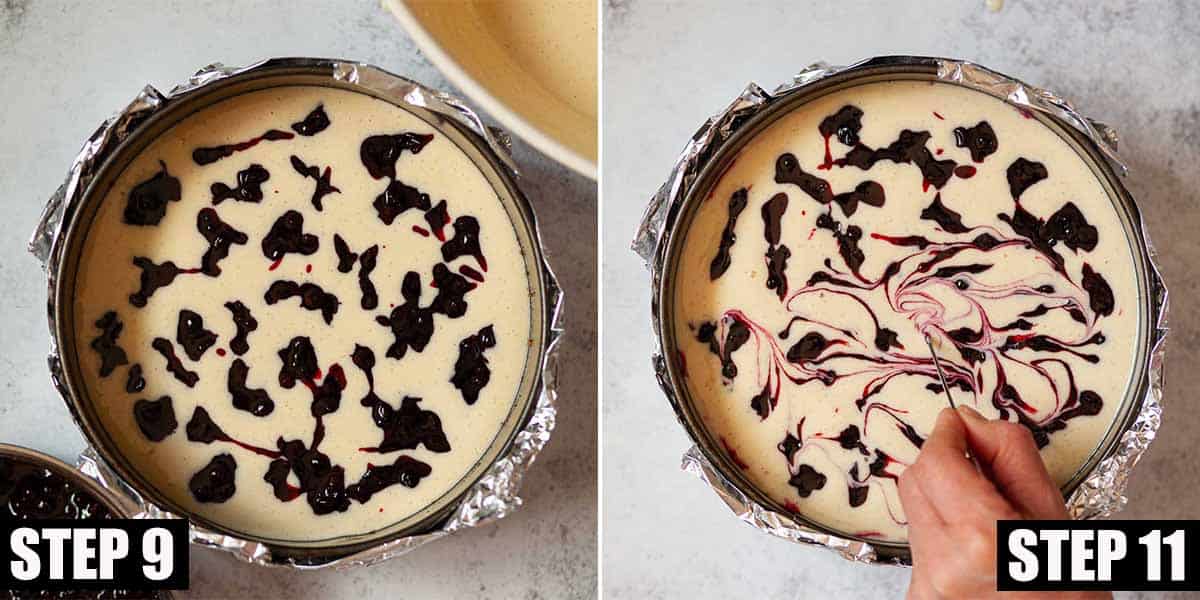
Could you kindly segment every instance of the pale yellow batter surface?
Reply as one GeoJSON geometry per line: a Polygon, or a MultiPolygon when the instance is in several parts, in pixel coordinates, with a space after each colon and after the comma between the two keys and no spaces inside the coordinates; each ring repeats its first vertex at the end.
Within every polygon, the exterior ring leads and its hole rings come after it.
{"type": "MultiPolygon", "coordinates": [[[[1047,426],[1070,408],[1068,391],[1072,374],[1079,394],[1091,390],[1103,400],[1098,414],[1071,417],[1061,430],[1049,432],[1041,455],[1055,480],[1065,483],[1086,463],[1121,411],[1138,351],[1139,305],[1133,253],[1113,202],[1085,162],[1054,131],[995,98],[949,84],[891,82],[858,86],[814,100],[770,126],[745,147],[698,210],[683,243],[675,284],[674,325],[688,390],[707,429],[743,464],[746,476],[773,499],[826,526],[868,538],[904,541],[906,522],[893,479],[920,451],[909,435],[928,436],[937,413],[946,406],[922,334],[931,334],[947,369],[969,376],[963,387],[951,383],[955,400],[996,419],[1001,413],[993,401],[1001,370],[1028,406],[1023,411],[1034,426],[1047,426]],[[868,170],[827,163],[820,122],[848,104],[862,109],[860,143],[871,149],[889,146],[904,129],[931,133],[925,145],[935,160],[950,160],[974,170],[950,177],[940,190],[928,183],[917,165],[881,160],[868,170]],[[1061,271],[997,215],[1013,215],[1016,205],[1006,178],[1007,169],[1020,157],[1043,164],[1049,175],[1020,194],[1020,207],[1044,220],[1072,201],[1099,235],[1095,248],[1071,250],[1061,240],[1052,248],[1064,259],[1061,271]],[[794,155],[802,171],[828,181],[832,194],[848,193],[869,179],[883,187],[883,206],[859,202],[849,217],[837,201],[823,205],[792,183],[776,182],[777,161],[785,152],[794,155]],[[769,289],[765,205],[780,193],[788,197],[779,243],[788,247],[786,295],[769,289]],[[994,153],[977,162],[956,142],[954,129],[988,121],[999,143],[994,153]],[[1069,349],[1096,357],[1095,364],[1067,351],[1038,351],[1027,347],[998,351],[1013,336],[1040,335],[1080,343],[1099,333],[1104,341],[1069,349]],[[850,270],[830,229],[817,226],[819,217],[828,214],[844,234],[852,225],[861,229],[861,281],[850,270]],[[731,196],[744,188],[747,201],[734,225],[729,268],[714,281],[711,270],[730,212],[731,196]],[[1086,263],[1110,285],[1114,301],[1112,314],[1098,315],[1082,282],[1086,263]],[[974,366],[966,361],[948,334],[961,328],[978,332],[986,319],[994,335],[969,345],[987,358],[974,366]],[[819,351],[819,361],[789,360],[788,351],[809,332],[837,342],[819,351]],[[920,214],[938,198],[970,231],[953,234],[920,214]],[[751,323],[745,342],[731,353],[737,376],[723,375],[720,353],[737,322],[751,323]],[[896,271],[886,285],[840,294],[849,288],[809,279],[819,270],[867,288],[894,262],[896,271]],[[874,345],[876,330],[865,305],[898,338],[883,352],[874,345]],[[1026,316],[1029,328],[995,332],[1043,304],[1056,307],[1039,316],[1026,316]],[[933,277],[938,268],[988,264],[986,271],[933,277]],[[765,390],[779,398],[765,418],[751,402],[765,390]],[[921,236],[929,241],[927,248],[899,245],[877,236],[921,236]],[[985,232],[1002,243],[989,250],[963,247],[985,232]],[[954,247],[958,254],[925,271],[920,266],[954,247]],[[706,323],[719,351],[702,339],[706,323]],[[859,439],[840,436],[853,425],[859,439]],[[1078,309],[1085,323],[1071,317],[1070,308],[1078,309]]],[[[831,135],[831,159],[841,159],[852,149],[831,135]]]]}
{"type": "MultiPolygon", "coordinates": [[[[75,303],[77,350],[89,394],[121,451],[159,490],[190,511],[245,534],[281,540],[321,540],[378,530],[421,510],[450,490],[495,442],[533,357],[531,269],[509,216],[481,171],[455,144],[418,117],[390,104],[353,92],[317,87],[280,87],[246,94],[193,114],[151,144],[118,178],[97,214],[80,261],[75,303]],[[433,471],[414,488],[395,484],[345,511],[317,516],[302,496],[286,503],[276,499],[263,477],[271,460],[221,441],[208,445],[188,440],[184,429],[195,407],[203,407],[229,436],[246,443],[274,450],[279,436],[311,443],[315,421],[310,413],[311,393],[303,384],[284,390],[278,381],[280,350],[295,336],[310,336],[325,376],[333,362],[341,365],[348,381],[338,410],[324,417],[326,432],[319,449],[344,468],[346,486],[357,481],[369,464],[390,464],[403,454],[427,463],[433,471]],[[409,270],[421,275],[421,306],[428,306],[438,290],[430,286],[432,267],[443,261],[438,240],[413,228],[430,229],[421,210],[407,210],[387,226],[371,205],[389,181],[370,177],[360,157],[360,143],[371,134],[430,133],[435,137],[419,153],[403,152],[395,163],[397,179],[428,194],[433,205],[445,198],[450,219],[471,214],[481,224],[480,245],[488,263],[483,281],[466,295],[470,308],[459,319],[434,314],[435,333],[422,353],[411,349],[399,360],[384,355],[395,337],[375,320],[403,302],[400,283],[409,270]],[[374,350],[375,392],[394,409],[405,395],[423,398],[420,408],[437,413],[452,451],[437,454],[424,447],[376,455],[358,449],[378,445],[383,435],[360,400],[369,390],[365,376],[350,360],[357,343],[374,350]],[[233,245],[218,278],[190,273],[154,293],[144,308],[132,306],[128,296],[139,289],[139,271],[130,261],[141,255],[160,263],[171,259],[181,268],[197,268],[208,244],[197,231],[197,213],[208,208],[249,237],[248,244],[233,245]],[[248,337],[248,387],[266,389],[276,409],[264,418],[233,407],[227,385],[235,326],[225,302],[242,300],[260,324],[248,337]],[[121,220],[130,188],[160,172],[160,161],[181,184],[181,201],[169,203],[158,226],[131,226],[121,220]],[[460,341],[491,324],[497,344],[485,352],[492,376],[476,402],[469,406],[451,382],[460,341]],[[332,124],[318,135],[261,143],[205,167],[192,160],[193,149],[248,140],[271,128],[284,131],[322,104],[332,124]],[[288,209],[304,215],[303,232],[317,236],[320,248],[312,255],[287,254],[273,271],[260,243],[275,222],[288,209]],[[200,502],[189,492],[188,479],[220,452],[236,457],[236,493],[225,502],[200,502]],[[315,283],[339,298],[340,306],[330,325],[294,297],[269,306],[263,296],[271,282],[282,279],[315,283]],[[380,297],[378,308],[362,310],[357,265],[348,273],[338,272],[333,237],[336,232],[356,254],[378,243],[378,264],[371,277],[380,297]],[[139,432],[132,410],[135,400],[171,396],[179,429],[158,443],[139,432]],[[93,322],[114,310],[125,325],[117,341],[129,360],[108,377],[99,377],[100,358],[87,344],[99,333],[93,322]],[[270,173],[260,204],[229,199],[214,207],[210,187],[215,181],[235,186],[238,172],[256,162],[270,173]],[[218,340],[197,362],[189,359],[175,341],[180,309],[196,311],[218,340]],[[294,171],[290,155],[331,172],[331,182],[341,192],[325,195],[321,212],[309,202],[316,182],[294,171]],[[166,360],[150,347],[154,337],[170,338],[186,368],[200,375],[196,387],[190,389],[166,371],[166,360]],[[136,362],[142,368],[147,387],[138,394],[125,391],[127,369],[136,362]]],[[[448,262],[452,272],[463,266],[484,270],[468,255],[448,262]]]]}

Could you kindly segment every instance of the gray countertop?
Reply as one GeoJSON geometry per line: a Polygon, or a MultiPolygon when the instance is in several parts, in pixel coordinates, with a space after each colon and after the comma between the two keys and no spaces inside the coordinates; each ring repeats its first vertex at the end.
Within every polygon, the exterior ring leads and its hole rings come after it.
{"type": "MultiPolygon", "coordinates": [[[[167,89],[207,63],[245,64],[269,56],[327,56],[367,61],[441,89],[451,88],[378,3],[305,1],[279,2],[115,2],[3,0],[0,4],[0,82],[4,103],[0,116],[0,194],[5,224],[0,230],[0,285],[4,289],[0,318],[0,365],[4,397],[0,402],[0,441],[33,447],[72,462],[84,443],[50,384],[45,363],[47,347],[44,274],[24,246],[46,199],[61,182],[80,145],[102,120],[124,105],[147,83],[167,89]]],[[[378,566],[345,572],[299,572],[251,567],[208,549],[192,549],[191,597],[286,598],[591,598],[596,587],[596,391],[595,366],[596,195],[594,183],[568,171],[515,139],[514,153],[524,175],[523,186],[538,210],[549,254],[567,293],[569,334],[563,348],[558,429],[524,482],[525,507],[502,522],[450,537],[378,566]]]]}
{"type": "Polygon", "coordinates": [[[708,488],[679,469],[679,457],[690,443],[655,384],[650,368],[649,287],[641,261],[627,248],[647,200],[661,183],[685,141],[707,117],[726,105],[750,80],[771,87],[817,59],[839,65],[880,54],[924,54],[967,58],[1061,92],[1086,113],[1114,125],[1122,136],[1121,149],[1132,170],[1127,184],[1144,209],[1172,297],[1172,331],[1168,346],[1165,420],[1157,440],[1133,476],[1125,518],[1200,519],[1200,505],[1193,500],[1200,483],[1194,448],[1200,417],[1192,392],[1200,385],[1196,264],[1200,262],[1200,211],[1194,186],[1200,175],[1200,72],[1193,67],[1200,47],[1200,6],[1186,1],[1009,0],[1000,13],[987,12],[983,1],[875,2],[654,2],[642,0],[608,0],[605,10],[603,165],[603,415],[603,583],[606,598],[901,598],[908,583],[908,570],[854,565],[825,552],[776,539],[739,522],[708,488]]]}

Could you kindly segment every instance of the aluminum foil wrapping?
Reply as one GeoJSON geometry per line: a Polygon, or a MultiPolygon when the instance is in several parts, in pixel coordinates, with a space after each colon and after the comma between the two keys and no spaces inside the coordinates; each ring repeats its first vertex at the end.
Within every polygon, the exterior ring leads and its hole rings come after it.
{"type": "MultiPolygon", "coordinates": [[[[281,66],[333,65],[332,78],[384,96],[399,105],[418,107],[451,120],[481,137],[513,178],[519,175],[511,157],[510,138],[504,131],[485,125],[478,115],[457,98],[367,64],[319,59],[269,59],[240,69],[214,64],[203,68],[165,94],[148,85],[125,107],[106,120],[87,140],[75,158],[66,179],[49,200],[27,249],[43,262],[49,283],[48,306],[51,334],[51,347],[48,360],[52,379],[79,424],[80,420],[67,396],[61,355],[53,336],[55,315],[54,292],[62,249],[58,243],[71,213],[78,207],[91,180],[109,155],[151,115],[164,108],[173,98],[230,76],[281,66]]],[[[524,475],[549,439],[555,425],[557,393],[557,346],[562,333],[562,292],[548,263],[541,262],[547,284],[545,302],[549,325],[540,386],[528,420],[509,446],[467,492],[445,522],[428,532],[395,539],[348,556],[322,562],[301,564],[273,556],[269,546],[191,525],[191,543],[225,550],[250,563],[299,569],[344,568],[371,565],[406,553],[422,545],[465,528],[479,526],[507,516],[523,504],[518,492],[524,475]]],[[[145,499],[88,446],[76,462],[81,471],[117,495],[134,518],[180,518],[145,499]]],[[[540,247],[542,238],[534,222],[534,232],[540,247]]]]}
{"type": "MultiPolygon", "coordinates": [[[[936,79],[976,89],[1023,109],[1053,115],[1093,141],[1116,172],[1124,177],[1129,171],[1117,154],[1118,135],[1111,127],[1079,114],[1069,102],[1054,92],[1027,84],[970,62],[938,58],[892,56],[869,59],[853,65],[839,67],[815,62],[769,93],[752,82],[729,105],[706,121],[684,147],[666,181],[651,199],[631,247],[644,259],[652,282],[652,318],[655,331],[661,331],[662,316],[658,302],[670,239],[670,226],[707,163],[745,123],[780,98],[827,77],[848,71],[890,65],[936,66],[936,79]]],[[[1127,502],[1124,492],[1130,473],[1156,435],[1161,421],[1163,381],[1163,344],[1167,331],[1168,294],[1154,260],[1155,254],[1144,225],[1140,225],[1149,261],[1149,293],[1153,310],[1150,315],[1151,331],[1146,333],[1150,350],[1145,374],[1146,390],[1136,414],[1132,416],[1108,456],[1098,463],[1066,501],[1068,512],[1076,519],[1100,518],[1121,510],[1127,502]]],[[[842,537],[797,522],[792,516],[772,510],[752,500],[707,459],[697,445],[683,455],[682,468],[708,484],[741,520],[760,530],[791,541],[822,546],[852,561],[876,564],[910,565],[908,558],[884,558],[871,543],[842,537]]],[[[659,338],[651,359],[661,388],[678,412],[679,406],[659,338]]]]}

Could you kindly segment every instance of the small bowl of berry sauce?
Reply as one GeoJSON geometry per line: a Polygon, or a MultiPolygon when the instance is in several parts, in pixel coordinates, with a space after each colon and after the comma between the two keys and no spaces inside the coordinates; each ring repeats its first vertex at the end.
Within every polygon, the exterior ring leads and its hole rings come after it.
{"type": "MultiPolygon", "coordinates": [[[[105,488],[79,471],[54,457],[23,447],[0,443],[0,520],[82,519],[117,519],[130,517],[125,507],[105,488]]],[[[8,598],[167,598],[166,592],[111,590],[64,590],[53,592],[29,590],[8,590],[8,598]]]]}
{"type": "Polygon", "coordinates": [[[129,518],[127,511],[107,489],[65,463],[51,456],[19,446],[0,444],[0,512],[4,519],[86,519],[129,518]]]}

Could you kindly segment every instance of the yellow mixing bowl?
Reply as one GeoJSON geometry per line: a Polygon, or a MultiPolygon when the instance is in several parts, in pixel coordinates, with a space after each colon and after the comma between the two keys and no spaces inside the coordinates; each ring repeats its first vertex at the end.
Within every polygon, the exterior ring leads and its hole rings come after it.
{"type": "Polygon", "coordinates": [[[595,179],[597,155],[598,71],[597,4],[594,0],[383,0],[384,5],[394,14],[427,57],[459,88],[505,127],[541,151],[575,171],[595,179]]]}

